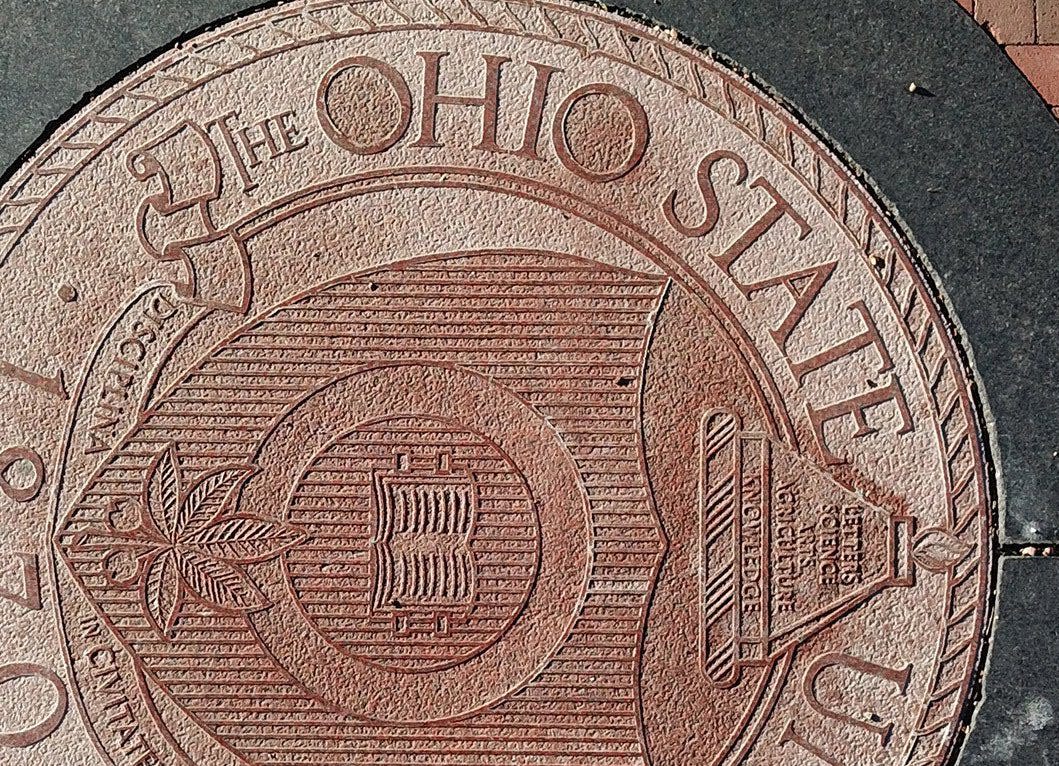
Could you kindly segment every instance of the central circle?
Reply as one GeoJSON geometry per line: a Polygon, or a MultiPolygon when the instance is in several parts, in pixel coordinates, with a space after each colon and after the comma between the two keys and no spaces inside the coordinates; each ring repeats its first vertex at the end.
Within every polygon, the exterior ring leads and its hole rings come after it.
{"type": "Polygon", "coordinates": [[[417,415],[390,417],[362,424],[333,440],[307,462],[288,504],[288,519],[308,533],[307,541],[285,554],[285,570],[297,603],[315,628],[338,649],[369,664],[406,672],[425,672],[450,667],[470,659],[500,639],[517,618],[535,585],[540,555],[539,521],[526,481],[509,457],[485,435],[444,419],[417,415]]]}

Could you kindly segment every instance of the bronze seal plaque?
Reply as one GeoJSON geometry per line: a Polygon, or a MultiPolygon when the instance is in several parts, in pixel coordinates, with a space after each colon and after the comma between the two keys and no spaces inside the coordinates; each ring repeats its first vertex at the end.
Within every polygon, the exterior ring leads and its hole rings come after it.
{"type": "Polygon", "coordinates": [[[6,764],[585,766],[788,764],[931,766],[950,762],[967,712],[989,607],[992,535],[989,476],[968,372],[920,265],[862,181],[776,99],[709,55],[625,17],[573,3],[483,0],[310,0],[249,15],[183,43],[100,95],[48,141],[4,187],[0,205],[2,364],[3,617],[0,691],[8,701],[0,741],[6,764]]]}

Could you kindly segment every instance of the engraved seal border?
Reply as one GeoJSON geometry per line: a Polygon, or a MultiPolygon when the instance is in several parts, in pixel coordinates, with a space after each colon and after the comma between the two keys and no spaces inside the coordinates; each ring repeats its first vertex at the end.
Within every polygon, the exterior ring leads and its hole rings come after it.
{"type": "Polygon", "coordinates": [[[921,719],[907,764],[927,763],[947,751],[959,733],[956,725],[946,737],[946,728],[959,718],[981,655],[994,546],[992,519],[976,531],[974,512],[980,507],[993,508],[994,486],[982,463],[988,465],[987,445],[982,443],[972,401],[975,392],[964,390],[959,374],[974,375],[949,333],[950,323],[937,312],[938,293],[931,294],[929,276],[910,258],[911,247],[893,232],[896,227],[858,184],[847,184],[838,176],[839,163],[825,145],[762,99],[751,85],[716,70],[726,67],[713,56],[714,71],[696,67],[695,56],[707,56],[658,39],[638,44],[651,47],[651,68],[639,62],[628,40],[644,30],[631,22],[623,24],[584,8],[553,4],[538,4],[533,14],[522,3],[472,0],[434,4],[417,0],[404,5],[370,0],[358,4],[318,2],[263,11],[197,38],[195,47],[171,51],[95,100],[69,127],[51,139],[7,182],[0,203],[0,264],[39,214],[74,175],[131,126],[179,96],[206,81],[255,60],[322,39],[418,26],[475,30],[491,28],[478,8],[501,9],[512,25],[507,31],[575,46],[613,58],[681,88],[766,146],[836,217],[861,252],[902,322],[906,338],[917,351],[920,375],[927,383],[940,427],[938,435],[948,454],[946,484],[954,501],[949,513],[956,533],[976,551],[949,580],[948,628],[940,643],[933,692],[921,719]],[[571,14],[617,28],[622,44],[605,51],[602,41],[585,31],[580,40],[565,39],[548,14],[571,14]],[[346,7],[353,28],[339,30],[330,11],[346,7]],[[942,667],[966,666],[962,681],[952,683],[942,667]],[[957,469],[959,457],[969,452],[978,454],[970,468],[957,469]],[[970,636],[957,627],[978,613],[970,636]],[[673,73],[682,64],[688,79],[678,83],[673,73]],[[979,572],[977,588],[962,588],[979,572]],[[821,147],[824,158],[806,146],[811,142],[821,147]]]}

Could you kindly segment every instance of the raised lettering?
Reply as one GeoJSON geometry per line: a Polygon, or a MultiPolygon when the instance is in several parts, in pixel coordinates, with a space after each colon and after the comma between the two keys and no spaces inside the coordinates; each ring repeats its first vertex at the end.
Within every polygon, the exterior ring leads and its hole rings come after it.
{"type": "Polygon", "coordinates": [[[799,230],[798,241],[804,240],[811,231],[811,227],[786,199],[782,197],[770,182],[760,176],[750,183],[750,188],[762,188],[772,199],[772,204],[759,218],[722,253],[714,257],[714,261],[732,279],[731,269],[737,259],[785,216],[795,222],[799,230]]]}
{"type": "Polygon", "coordinates": [[[736,284],[748,299],[758,292],[770,288],[784,286],[794,301],[787,315],[777,328],[769,331],[776,345],[786,354],[786,346],[791,334],[831,276],[838,262],[832,261],[746,285],[736,284]]]}
{"type": "MultiPolygon", "coordinates": [[[[412,112],[412,101],[408,84],[402,75],[386,62],[367,56],[357,56],[340,61],[325,75],[318,89],[316,103],[317,115],[323,129],[330,139],[343,148],[360,155],[370,155],[383,152],[394,146],[405,134],[410,123],[412,112]],[[355,68],[368,68],[378,73],[388,85],[397,104],[397,113],[388,132],[371,140],[350,135],[348,131],[336,123],[333,114],[335,95],[331,89],[340,76],[355,68]]],[[[378,96],[373,101],[373,106],[377,106],[378,96]]]]}
{"type": "Polygon", "coordinates": [[[51,394],[63,400],[67,400],[69,396],[66,390],[62,369],[58,370],[54,376],[47,377],[26,370],[9,363],[0,361],[0,374],[51,394]]]}
{"type": "Polygon", "coordinates": [[[482,96],[463,96],[439,93],[440,61],[449,54],[445,52],[419,52],[419,56],[424,60],[424,80],[422,102],[422,119],[420,135],[413,146],[420,148],[439,147],[443,145],[436,136],[436,120],[439,106],[444,105],[479,108],[483,110],[481,139],[475,148],[493,152],[501,150],[496,141],[501,66],[510,58],[492,55],[482,55],[486,65],[484,91],[482,96]]]}
{"type": "Polygon", "coordinates": [[[235,165],[243,185],[243,192],[251,191],[258,186],[250,174],[246,163],[235,140],[235,134],[236,130],[231,123],[238,117],[237,113],[233,111],[226,114],[208,124],[207,128],[215,125],[219,128],[224,145],[235,165]]]}
{"type": "Polygon", "coordinates": [[[243,184],[243,192],[249,192],[259,184],[251,177],[250,170],[257,168],[266,162],[306,147],[308,143],[293,121],[294,112],[288,111],[271,115],[245,126],[238,124],[239,116],[237,112],[230,112],[206,126],[217,126],[221,133],[224,146],[235,165],[243,184]]]}
{"type": "Polygon", "coordinates": [[[42,741],[56,731],[64,719],[68,706],[68,694],[64,683],[54,672],[40,665],[29,663],[12,663],[0,667],[0,685],[15,680],[29,678],[37,678],[47,682],[54,688],[56,699],[51,713],[40,723],[20,731],[12,732],[0,732],[0,747],[23,748],[32,746],[42,741]]]}
{"type": "Polygon", "coordinates": [[[851,354],[870,346],[875,348],[880,358],[880,364],[877,370],[879,374],[884,374],[892,370],[894,366],[891,356],[884,344],[876,324],[863,301],[858,300],[849,306],[850,310],[856,311],[860,316],[865,328],[861,333],[828,349],[800,362],[788,361],[789,368],[801,385],[808,374],[851,354]]]}
{"type": "Polygon", "coordinates": [[[846,462],[838,456],[828,447],[824,431],[825,424],[840,417],[852,416],[858,428],[852,435],[856,439],[878,432],[878,428],[867,423],[865,411],[891,401],[897,406],[901,418],[901,427],[896,433],[903,434],[913,431],[913,424],[910,409],[896,378],[892,377],[886,385],[874,388],[866,392],[837,403],[819,408],[807,404],[807,410],[815,436],[826,463],[832,465],[846,462]]]}
{"type": "Polygon", "coordinates": [[[549,85],[553,75],[563,70],[557,68],[533,62],[529,62],[536,72],[533,91],[527,110],[522,146],[514,154],[530,159],[541,160],[538,150],[539,135],[543,119],[543,113],[549,85]]]}
{"type": "Polygon", "coordinates": [[[885,747],[889,741],[893,728],[893,723],[884,724],[874,722],[882,719],[876,714],[872,714],[873,720],[862,720],[823,704],[818,697],[817,684],[822,673],[826,670],[836,667],[844,667],[862,675],[871,675],[894,684],[902,697],[906,694],[911,675],[912,665],[910,664],[902,670],[896,670],[842,653],[832,653],[819,658],[809,668],[803,682],[803,692],[810,707],[823,716],[842,723],[853,725],[879,736],[881,746],[885,747]]]}
{"type": "Polygon", "coordinates": [[[0,597],[31,611],[38,611],[42,609],[39,567],[39,563],[36,555],[31,553],[17,553],[15,554],[21,565],[21,573],[23,584],[21,593],[6,588],[0,587],[0,597]]]}
{"type": "Polygon", "coordinates": [[[688,237],[702,237],[713,231],[719,221],[720,207],[712,174],[715,167],[723,161],[727,161],[735,166],[736,174],[732,183],[737,186],[745,182],[748,174],[748,168],[745,161],[736,153],[726,150],[715,150],[704,156],[697,169],[696,178],[704,209],[704,217],[701,223],[694,225],[684,223],[677,214],[676,209],[677,190],[672,191],[663,204],[663,212],[667,221],[675,230],[688,237]]]}
{"type": "Polygon", "coordinates": [[[0,452],[0,490],[15,502],[24,503],[33,500],[40,491],[44,480],[44,469],[43,462],[39,455],[31,449],[19,447],[12,447],[0,452]],[[33,479],[27,483],[19,484],[13,483],[10,476],[12,467],[21,462],[27,463],[33,472],[33,479]]]}
{"type": "Polygon", "coordinates": [[[259,154],[258,149],[267,149],[268,151],[265,157],[274,158],[279,154],[279,147],[269,128],[268,119],[240,128],[237,133],[240,143],[247,158],[247,165],[251,168],[255,168],[261,164],[264,158],[259,154]]]}
{"type": "Polygon", "coordinates": [[[645,154],[649,139],[649,124],[645,109],[632,94],[616,86],[603,83],[594,83],[576,89],[562,102],[554,118],[552,134],[554,150],[564,167],[584,179],[599,183],[616,180],[628,174],[640,164],[645,154]],[[630,122],[629,148],[625,159],[614,167],[599,170],[588,168],[576,158],[570,145],[567,122],[572,110],[582,100],[594,96],[601,96],[616,99],[626,112],[630,122]]]}

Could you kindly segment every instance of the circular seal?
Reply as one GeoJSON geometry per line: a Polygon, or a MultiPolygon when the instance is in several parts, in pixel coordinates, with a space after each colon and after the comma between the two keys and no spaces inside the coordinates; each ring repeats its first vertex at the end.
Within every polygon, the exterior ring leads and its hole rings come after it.
{"type": "MultiPolygon", "coordinates": [[[[94,100],[36,153],[0,196],[1,306],[16,306],[32,342],[0,368],[27,403],[10,413],[27,442],[3,451],[0,489],[15,502],[52,502],[54,591],[69,680],[32,663],[0,668],[0,677],[34,681],[46,700],[8,743],[48,748],[70,702],[107,764],[370,764],[757,765],[797,763],[939,766],[950,762],[970,700],[989,608],[991,482],[969,373],[927,277],[906,240],[850,167],[771,94],[674,36],[591,6],[540,0],[310,0],[246,15],[165,53],[94,100]]],[[[26,555],[26,604],[37,560],[26,555]]]]}
{"type": "Polygon", "coordinates": [[[465,661],[499,639],[519,614],[535,584],[539,558],[539,533],[533,498],[515,464],[490,438],[446,419],[404,414],[367,422],[336,438],[312,458],[293,494],[287,515],[315,539],[337,541],[321,547],[298,547],[287,552],[287,574],[297,602],[322,633],[359,659],[416,672],[465,661]],[[351,589],[333,596],[333,578],[348,581],[351,589]],[[452,445],[459,441],[463,449],[454,463],[452,445]],[[508,556],[491,556],[500,547],[508,556]]]}

